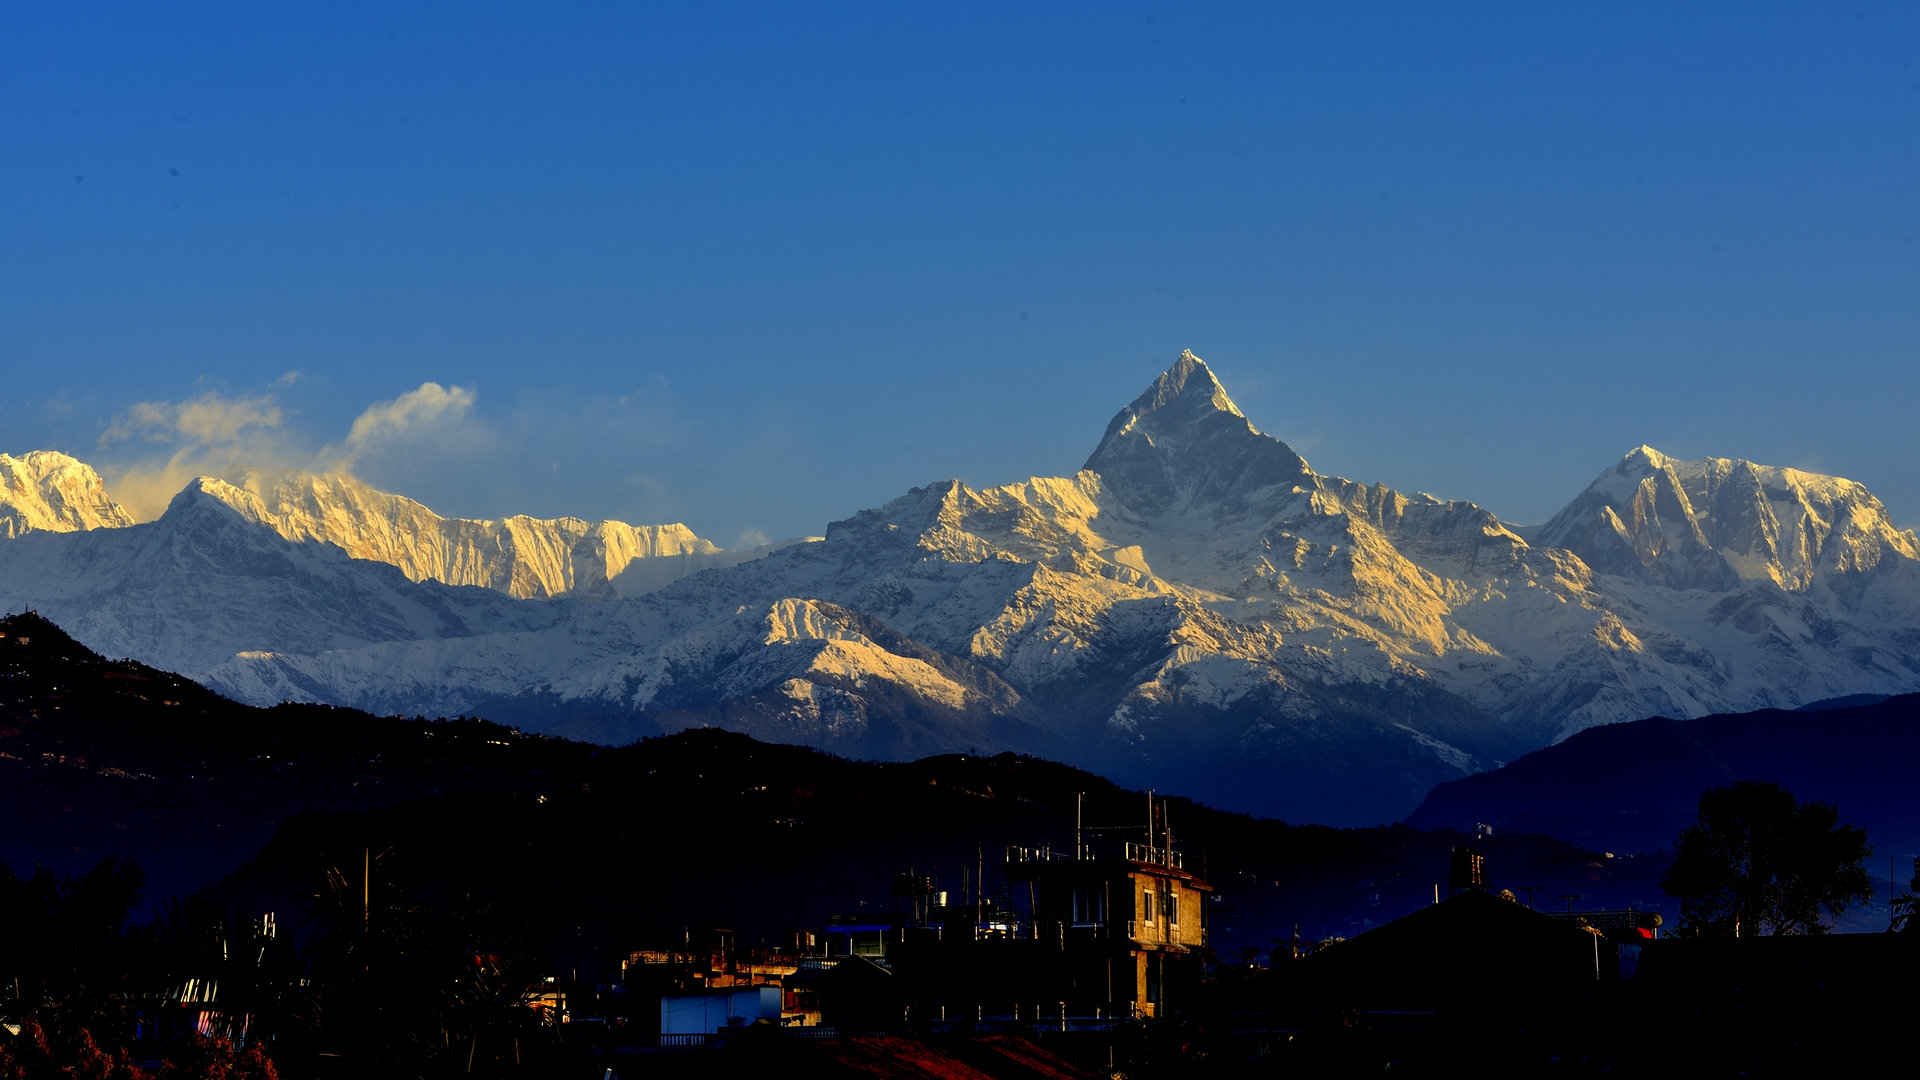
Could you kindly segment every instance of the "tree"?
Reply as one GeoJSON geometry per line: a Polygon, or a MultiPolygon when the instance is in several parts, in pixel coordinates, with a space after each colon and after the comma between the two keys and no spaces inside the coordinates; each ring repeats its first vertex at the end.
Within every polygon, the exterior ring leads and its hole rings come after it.
{"type": "Polygon", "coordinates": [[[1890,928],[1893,932],[1920,935],[1920,859],[1916,859],[1913,876],[1908,884],[1907,892],[1895,898],[1892,905],[1893,917],[1890,928]]]}
{"type": "Polygon", "coordinates": [[[42,866],[30,877],[18,877],[0,863],[0,927],[8,928],[0,945],[0,1018],[15,1023],[33,1018],[62,1033],[86,1027],[108,1045],[122,1045],[132,1034],[132,1017],[126,1001],[135,975],[138,941],[127,929],[143,877],[136,865],[109,857],[81,876],[58,877],[42,866]]]}
{"type": "Polygon", "coordinates": [[[1849,904],[1870,896],[1870,880],[1864,863],[1871,851],[1863,830],[1839,824],[1837,810],[1830,804],[1798,802],[1792,794],[1772,783],[1742,782],[1705,792],[1700,801],[1697,822],[1678,837],[1674,864],[1662,882],[1666,892],[1682,901],[1683,936],[1740,936],[1823,933],[1831,929],[1825,915],[1839,915],[1849,904]]]}

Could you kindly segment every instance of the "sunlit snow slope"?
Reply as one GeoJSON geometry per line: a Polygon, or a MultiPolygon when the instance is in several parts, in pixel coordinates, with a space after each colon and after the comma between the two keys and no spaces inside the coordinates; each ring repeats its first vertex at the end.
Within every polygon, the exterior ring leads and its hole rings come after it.
{"type": "Polygon", "coordinates": [[[133,518],[110,497],[102,481],[91,467],[64,454],[51,451],[34,451],[17,458],[0,452],[0,538],[12,539],[31,531],[64,532],[131,525],[133,518]]]}
{"type": "Polygon", "coordinates": [[[580,588],[606,587],[638,559],[676,559],[688,572],[711,564],[721,549],[680,523],[641,527],[611,520],[592,523],[576,518],[539,519],[521,515],[495,520],[447,518],[406,497],[377,490],[349,476],[303,474],[280,480],[259,493],[229,484],[209,485],[209,490],[249,519],[268,526],[289,540],[333,543],[354,557],[393,564],[412,580],[483,586],[518,597],[550,597],[580,588]]]}
{"type": "MultiPolygon", "coordinates": [[[[486,587],[520,598],[555,596],[581,589],[630,594],[646,592],[703,569],[730,565],[758,557],[782,544],[733,551],[722,549],[680,523],[636,526],[611,520],[594,523],[571,517],[541,519],[519,514],[499,520],[444,518],[415,500],[373,488],[347,474],[295,473],[243,486],[205,477],[198,487],[252,522],[266,526],[290,541],[334,544],[352,557],[395,565],[411,580],[486,587]]],[[[86,464],[56,452],[36,451],[17,458],[0,453],[0,538],[10,539],[32,531],[79,531],[130,526],[134,519],[113,500],[96,472],[86,464]]]]}

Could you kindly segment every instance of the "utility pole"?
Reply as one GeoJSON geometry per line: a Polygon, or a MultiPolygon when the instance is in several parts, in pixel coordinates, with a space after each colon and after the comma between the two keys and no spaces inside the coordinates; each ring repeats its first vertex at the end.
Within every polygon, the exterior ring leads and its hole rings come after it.
{"type": "Polygon", "coordinates": [[[976,915],[975,930],[977,938],[979,931],[980,925],[983,920],[984,904],[984,865],[983,846],[977,843],[976,848],[976,858],[977,862],[976,871],[975,896],[976,915]]]}
{"type": "Polygon", "coordinates": [[[1150,788],[1147,793],[1146,841],[1148,862],[1154,861],[1155,838],[1154,815],[1154,789],[1150,788]]]}

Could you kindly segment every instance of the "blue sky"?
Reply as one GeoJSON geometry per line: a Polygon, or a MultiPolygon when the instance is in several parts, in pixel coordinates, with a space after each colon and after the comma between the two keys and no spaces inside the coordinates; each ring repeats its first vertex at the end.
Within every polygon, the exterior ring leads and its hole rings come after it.
{"type": "Polygon", "coordinates": [[[1329,472],[1477,501],[1516,522],[1540,521],[1632,446],[1747,457],[1850,475],[1875,489],[1901,522],[1920,523],[1920,462],[1914,432],[1920,284],[1920,15],[1888,9],[1543,15],[1537,6],[1466,17],[1245,5],[458,5],[45,5],[13,15],[0,69],[0,352],[9,398],[0,450],[61,447],[162,492],[183,469],[349,460],[364,477],[455,514],[534,513],[685,521],[715,539],[803,533],[931,479],[992,483],[1076,469],[1113,414],[1185,346],[1208,358],[1248,415],[1329,472]]]}

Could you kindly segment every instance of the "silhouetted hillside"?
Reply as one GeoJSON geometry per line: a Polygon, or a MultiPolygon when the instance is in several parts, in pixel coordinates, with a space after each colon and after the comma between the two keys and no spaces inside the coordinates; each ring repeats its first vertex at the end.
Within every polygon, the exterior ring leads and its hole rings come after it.
{"type": "Polygon", "coordinates": [[[1544,833],[1608,851],[1650,851],[1670,847],[1679,831],[1695,820],[1699,797],[1706,789],[1744,779],[1778,782],[1800,798],[1836,804],[1841,820],[1867,829],[1878,853],[1876,871],[1884,874],[1889,853],[1903,859],[1920,850],[1920,796],[1914,787],[1914,767],[1920,760],[1920,695],[1904,695],[1852,705],[1828,701],[1797,711],[1767,710],[1683,720],[1657,718],[1591,729],[1490,772],[1439,786],[1407,821],[1420,828],[1456,828],[1483,821],[1503,830],[1544,833]]]}
{"type": "Polygon", "coordinates": [[[588,757],[595,748],[520,733],[485,722],[404,720],[321,706],[286,705],[264,710],[231,702],[182,677],[131,661],[102,659],[45,619],[30,613],[0,619],[0,816],[23,827],[9,830],[0,857],[19,865],[40,863],[64,873],[78,873],[109,854],[137,858],[147,872],[150,900],[192,891],[235,869],[268,841],[282,820],[301,812],[371,808],[420,797],[504,788],[588,757]]]}
{"type": "MultiPolygon", "coordinates": [[[[0,623],[5,709],[0,712],[0,805],[25,824],[0,853],[13,864],[41,861],[72,873],[107,855],[131,856],[148,868],[152,899],[225,882],[215,891],[226,904],[293,915],[322,891],[328,866],[356,866],[372,852],[374,899],[483,912],[547,947],[630,944],[700,925],[726,925],[769,940],[837,914],[885,911],[893,874],[913,867],[958,897],[984,862],[988,895],[1005,890],[996,865],[1006,844],[1070,844],[1077,792],[1091,839],[1114,843],[1142,839],[1146,797],[1079,770],[1030,757],[946,755],[903,764],[862,763],[707,728],[612,749],[523,734],[488,722],[382,718],[323,706],[256,709],[229,702],[175,675],[93,656],[44,620],[23,615],[0,623]]],[[[1212,921],[1219,946],[1264,948],[1275,936],[1349,934],[1427,901],[1458,835],[1402,828],[1338,829],[1259,820],[1175,798],[1168,813],[1178,847],[1221,888],[1212,921]]],[[[1606,861],[1556,841],[1498,838],[1486,848],[1495,883],[1590,894],[1596,902],[1658,904],[1655,867],[1606,861]]]]}

